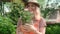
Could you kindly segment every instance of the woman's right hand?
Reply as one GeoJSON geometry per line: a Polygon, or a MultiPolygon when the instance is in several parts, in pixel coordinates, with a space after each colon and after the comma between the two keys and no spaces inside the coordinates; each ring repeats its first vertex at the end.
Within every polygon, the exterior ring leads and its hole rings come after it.
{"type": "Polygon", "coordinates": [[[21,25],[20,27],[20,31],[27,34],[31,31],[28,26],[25,25],[21,25]]]}

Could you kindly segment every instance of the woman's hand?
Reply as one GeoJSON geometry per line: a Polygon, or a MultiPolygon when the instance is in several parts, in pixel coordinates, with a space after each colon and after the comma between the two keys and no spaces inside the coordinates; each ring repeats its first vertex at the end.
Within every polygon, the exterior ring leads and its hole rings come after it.
{"type": "Polygon", "coordinates": [[[27,28],[28,26],[29,32],[33,32],[35,34],[43,34],[37,30],[33,25],[27,24],[26,23],[27,28]]]}
{"type": "Polygon", "coordinates": [[[25,34],[29,34],[30,32],[34,32],[36,34],[42,34],[40,32],[36,30],[34,26],[32,25],[26,24],[28,25],[22,25],[20,28],[21,31],[25,34]]]}
{"type": "Polygon", "coordinates": [[[28,33],[32,31],[34,32],[35,30],[32,25],[32,28],[31,25],[27,24],[25,25],[21,25],[20,27],[20,31],[27,34],[28,33]]]}
{"type": "Polygon", "coordinates": [[[25,34],[27,34],[32,30],[28,27],[30,26],[23,25],[21,26],[20,27],[20,31],[24,33],[25,34]]]}

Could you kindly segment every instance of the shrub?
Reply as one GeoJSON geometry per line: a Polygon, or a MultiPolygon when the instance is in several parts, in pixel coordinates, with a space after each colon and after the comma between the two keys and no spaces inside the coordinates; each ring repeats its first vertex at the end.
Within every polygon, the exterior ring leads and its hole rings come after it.
{"type": "Polygon", "coordinates": [[[48,25],[47,27],[46,34],[60,34],[60,24],[55,24],[51,25],[48,25]]]}
{"type": "Polygon", "coordinates": [[[0,34],[15,34],[15,27],[12,23],[11,19],[10,19],[6,17],[0,16],[0,34]]]}

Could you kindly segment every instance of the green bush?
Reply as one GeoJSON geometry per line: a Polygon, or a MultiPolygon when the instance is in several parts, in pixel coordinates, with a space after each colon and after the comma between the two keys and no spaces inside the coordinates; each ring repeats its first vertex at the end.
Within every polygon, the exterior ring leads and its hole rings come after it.
{"type": "Polygon", "coordinates": [[[12,23],[11,19],[10,19],[6,17],[0,16],[0,34],[15,34],[15,27],[12,23]]]}
{"type": "Polygon", "coordinates": [[[25,11],[24,8],[24,6],[19,5],[15,3],[14,2],[12,9],[12,11],[7,14],[7,18],[8,16],[11,20],[12,19],[14,25],[17,25],[18,18],[22,18],[20,19],[24,22],[22,23],[27,23],[31,21],[32,17],[32,15],[29,11],[25,11]]]}
{"type": "Polygon", "coordinates": [[[46,34],[60,34],[60,24],[55,24],[51,25],[48,25],[46,30],[46,34]]]}
{"type": "Polygon", "coordinates": [[[21,11],[20,13],[20,17],[23,22],[23,24],[28,23],[30,23],[32,19],[33,15],[34,14],[32,14],[28,11],[21,11]]]}

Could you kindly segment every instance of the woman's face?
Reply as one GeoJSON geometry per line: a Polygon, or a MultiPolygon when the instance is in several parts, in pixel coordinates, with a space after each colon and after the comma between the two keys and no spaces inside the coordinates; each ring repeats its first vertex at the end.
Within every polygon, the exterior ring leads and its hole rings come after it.
{"type": "Polygon", "coordinates": [[[34,5],[36,4],[30,3],[25,7],[31,12],[36,11],[36,7],[38,6],[34,5]]]}

